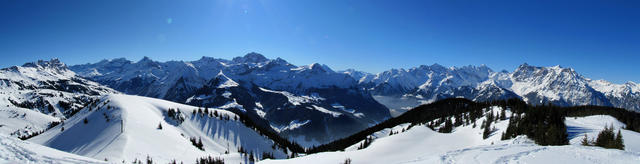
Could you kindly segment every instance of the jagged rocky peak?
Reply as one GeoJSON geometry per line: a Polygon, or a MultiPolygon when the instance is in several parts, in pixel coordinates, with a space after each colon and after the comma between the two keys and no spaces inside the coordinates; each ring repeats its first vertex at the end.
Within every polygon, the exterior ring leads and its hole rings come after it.
{"type": "Polygon", "coordinates": [[[147,56],[144,56],[142,59],[135,63],[140,64],[154,63],[154,61],[147,56]]]}
{"type": "Polygon", "coordinates": [[[471,69],[485,71],[491,71],[493,70],[484,64],[483,64],[479,66],[470,65],[461,67],[464,69],[471,69]]]}
{"type": "MultiPolygon", "coordinates": [[[[540,67],[532,66],[527,63],[525,63],[516,68],[517,69],[513,72],[512,76],[516,78],[518,80],[522,80],[522,78],[528,78],[532,77],[534,73],[538,72],[540,70],[545,70],[545,68],[544,67],[540,67]]],[[[540,75],[542,74],[538,73],[536,74],[540,75]]]]}
{"type": "Polygon", "coordinates": [[[203,62],[218,62],[218,60],[220,60],[213,57],[203,56],[198,60],[196,61],[203,62]]]}
{"type": "Polygon", "coordinates": [[[522,64],[516,68],[516,71],[515,69],[514,73],[519,72],[533,71],[533,70],[537,68],[541,68],[543,67],[538,67],[532,66],[527,63],[524,63],[522,64]]]}
{"type": "Polygon", "coordinates": [[[566,76],[580,78],[584,78],[579,74],[572,68],[565,68],[559,65],[548,67],[541,67],[531,66],[526,63],[525,63],[521,65],[513,72],[513,77],[536,76],[549,76],[547,75],[558,76],[555,78],[560,78],[566,76]]]}
{"type": "Polygon", "coordinates": [[[145,56],[139,61],[137,62],[139,63],[148,62],[152,62],[154,61],[147,56],[145,56]]]}
{"type": "Polygon", "coordinates": [[[269,61],[269,59],[268,59],[261,54],[255,52],[251,52],[242,57],[236,57],[232,59],[233,62],[238,63],[261,63],[269,61]]]}
{"type": "Polygon", "coordinates": [[[58,59],[56,58],[54,58],[48,61],[44,60],[39,60],[36,62],[32,62],[26,63],[22,66],[25,67],[44,68],[50,68],[62,70],[66,70],[67,68],[67,66],[58,59]]]}
{"type": "Polygon", "coordinates": [[[437,63],[435,63],[429,66],[430,65],[421,65],[416,68],[412,68],[414,69],[427,70],[433,70],[439,72],[441,72],[447,69],[447,68],[437,63]]]}

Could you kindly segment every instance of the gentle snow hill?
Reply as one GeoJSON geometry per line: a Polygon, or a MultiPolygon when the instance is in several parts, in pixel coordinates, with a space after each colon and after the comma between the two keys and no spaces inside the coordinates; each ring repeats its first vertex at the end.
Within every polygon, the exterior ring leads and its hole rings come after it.
{"type": "Polygon", "coordinates": [[[61,121],[58,118],[35,111],[28,109],[13,107],[6,107],[0,108],[0,134],[6,135],[10,135],[14,137],[18,137],[30,135],[32,133],[36,132],[40,132],[46,130],[51,122],[61,121]]]}
{"type": "Polygon", "coordinates": [[[25,141],[22,141],[13,137],[7,136],[0,134],[0,163],[35,163],[58,164],[83,164],[106,163],[106,162],[61,151],[57,150],[37,144],[25,141]]]}
{"type": "Polygon", "coordinates": [[[251,129],[235,119],[236,115],[229,111],[217,109],[208,109],[213,113],[228,116],[229,120],[220,119],[199,114],[193,115],[192,111],[199,108],[158,99],[136,96],[115,94],[103,97],[100,102],[81,110],[78,114],[52,129],[29,140],[50,147],[80,155],[117,162],[123,161],[130,162],[136,159],[145,160],[147,156],[151,157],[155,162],[166,163],[173,159],[189,163],[200,157],[211,156],[224,158],[225,162],[233,163],[246,162],[237,151],[241,145],[246,151],[251,151],[258,156],[265,152],[273,153],[277,157],[281,158],[286,155],[280,150],[271,149],[274,142],[251,129]],[[178,116],[184,118],[184,122],[179,123],[178,119],[170,118],[167,113],[169,108],[180,110],[178,116]],[[189,137],[201,138],[204,146],[204,151],[198,149],[190,143],[189,137]],[[162,124],[162,130],[157,127],[162,124]],[[231,154],[224,154],[225,150],[231,154]],[[86,117],[87,123],[83,123],[86,117]]]}
{"type": "Polygon", "coordinates": [[[627,125],[608,115],[595,115],[597,116],[579,117],[567,117],[565,121],[568,131],[570,142],[573,145],[580,145],[583,138],[586,133],[590,141],[591,140],[595,140],[600,131],[601,131],[607,126],[613,125],[616,133],[617,133],[617,130],[621,130],[625,146],[625,151],[636,152],[640,152],[640,133],[624,129],[627,125]]]}
{"type": "MultiPolygon", "coordinates": [[[[470,125],[457,127],[452,133],[438,133],[425,126],[415,126],[404,132],[389,136],[389,131],[399,132],[409,125],[405,124],[380,131],[372,135],[375,139],[369,147],[357,151],[357,144],[346,149],[346,151],[318,153],[292,159],[282,160],[266,160],[259,162],[268,164],[275,163],[343,163],[348,157],[354,163],[381,164],[404,163],[640,163],[640,154],[637,150],[638,133],[624,131],[623,136],[628,149],[624,151],[615,149],[606,149],[598,147],[576,145],[573,141],[578,138],[571,139],[573,145],[559,146],[540,146],[523,136],[508,140],[500,141],[501,135],[508,125],[509,119],[493,124],[497,130],[487,139],[482,139],[482,130],[478,127],[474,128],[470,125]]],[[[592,116],[578,119],[567,118],[567,125],[585,129],[592,128],[599,129],[600,125],[612,123],[619,128],[619,122],[608,116],[592,116]]],[[[482,117],[475,122],[480,125],[486,118],[482,117]]],[[[496,113],[498,107],[492,107],[496,113]]],[[[507,110],[507,116],[511,114],[507,110]]]]}

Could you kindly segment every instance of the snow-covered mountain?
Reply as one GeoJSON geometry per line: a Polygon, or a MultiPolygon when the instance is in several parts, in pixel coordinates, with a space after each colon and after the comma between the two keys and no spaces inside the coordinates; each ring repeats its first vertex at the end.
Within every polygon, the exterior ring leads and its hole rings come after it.
{"type": "Polygon", "coordinates": [[[393,111],[403,111],[404,106],[398,106],[398,104],[405,104],[409,107],[451,97],[462,97],[476,101],[486,101],[499,99],[520,98],[531,104],[546,104],[551,103],[563,106],[588,105],[611,106],[640,111],[639,103],[640,99],[640,85],[631,82],[624,84],[615,84],[602,80],[592,80],[584,77],[571,68],[563,68],[559,66],[547,67],[541,67],[531,66],[525,63],[512,72],[503,71],[495,72],[486,66],[444,67],[440,65],[422,66],[409,69],[394,69],[374,75],[367,76],[348,74],[356,78],[360,78],[359,85],[373,93],[375,98],[393,111]]]}
{"type": "Polygon", "coordinates": [[[149,156],[154,162],[163,163],[168,163],[173,160],[180,162],[190,163],[198,158],[210,156],[221,157],[228,163],[247,163],[247,156],[237,153],[241,150],[251,154],[256,158],[261,158],[264,153],[268,153],[277,158],[283,158],[288,155],[269,138],[260,134],[253,129],[244,125],[234,113],[218,108],[201,108],[152,98],[119,94],[112,94],[103,97],[84,108],[63,123],[39,135],[28,140],[29,141],[60,150],[97,159],[118,162],[123,161],[127,163],[137,160],[145,161],[149,156]],[[202,144],[202,150],[193,144],[191,138],[202,144]]]}
{"type": "Polygon", "coordinates": [[[104,94],[117,93],[117,91],[88,80],[78,76],[57,59],[53,59],[49,61],[41,61],[27,63],[22,66],[16,66],[0,69],[0,107],[1,105],[0,114],[4,120],[0,124],[0,132],[4,134],[11,135],[17,137],[25,137],[45,130],[51,125],[73,115],[76,111],[84,107],[88,103],[104,94]]]}
{"type": "Polygon", "coordinates": [[[375,75],[372,74],[367,72],[359,71],[358,71],[354,69],[346,69],[348,70],[338,71],[338,73],[341,73],[346,74],[354,78],[355,80],[360,81],[367,81],[375,75]]]}
{"type": "Polygon", "coordinates": [[[283,135],[288,137],[306,146],[322,143],[345,136],[388,118],[390,114],[387,108],[374,100],[368,91],[360,89],[357,82],[351,76],[336,72],[325,65],[315,63],[310,65],[296,66],[280,58],[268,59],[257,53],[250,53],[246,55],[229,60],[204,57],[196,61],[180,61],[156,62],[146,57],[137,62],[132,62],[125,59],[104,60],[97,63],[72,66],[70,68],[82,76],[113,88],[124,93],[159,98],[181,103],[185,103],[196,106],[217,107],[234,107],[234,112],[244,112],[257,122],[266,127],[272,127],[283,135]]]}
{"type": "Polygon", "coordinates": [[[616,84],[603,80],[595,80],[587,79],[590,86],[594,89],[604,94],[609,101],[613,106],[622,107],[629,109],[635,109],[637,112],[640,108],[640,84],[632,82],[628,82],[624,84],[616,84]]]}

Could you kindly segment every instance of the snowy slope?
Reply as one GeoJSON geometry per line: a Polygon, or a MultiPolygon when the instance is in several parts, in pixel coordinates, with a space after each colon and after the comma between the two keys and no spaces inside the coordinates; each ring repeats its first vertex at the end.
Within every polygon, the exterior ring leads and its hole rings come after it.
{"type": "Polygon", "coordinates": [[[0,134],[0,163],[36,163],[59,164],[83,164],[106,163],[106,162],[77,155],[61,151],[40,145],[25,141],[22,141],[18,139],[0,134]]]}
{"type": "Polygon", "coordinates": [[[12,107],[2,107],[0,110],[0,134],[5,135],[9,135],[15,137],[22,137],[27,136],[44,131],[48,128],[50,123],[60,121],[60,119],[52,116],[28,109],[12,107]]]}
{"type": "Polygon", "coordinates": [[[597,116],[579,117],[574,117],[576,118],[568,117],[566,118],[565,123],[567,127],[569,135],[570,143],[574,145],[580,145],[586,133],[590,141],[595,139],[600,131],[601,131],[607,126],[613,125],[616,132],[620,129],[622,134],[625,145],[625,150],[633,152],[640,152],[640,133],[638,133],[624,129],[625,124],[619,121],[613,117],[606,115],[595,115],[597,116]]]}
{"type": "Polygon", "coordinates": [[[192,111],[199,108],[158,99],[135,96],[115,94],[103,97],[100,102],[92,105],[91,109],[85,108],[73,117],[68,119],[64,123],[29,140],[30,141],[61,150],[98,159],[107,159],[111,161],[132,161],[136,159],[143,160],[148,156],[155,161],[166,163],[173,159],[189,163],[200,157],[211,156],[224,158],[226,162],[235,163],[246,160],[237,151],[241,145],[244,149],[260,155],[264,152],[269,152],[280,158],[286,156],[282,151],[272,149],[273,142],[266,137],[262,136],[235,119],[236,115],[226,110],[210,109],[220,115],[231,119],[227,120],[200,114],[193,115],[192,111]],[[184,122],[168,117],[168,108],[180,110],[179,116],[184,118],[184,122]],[[189,141],[190,137],[202,138],[204,151],[198,149],[189,141]],[[163,125],[162,129],[158,129],[159,124],[163,125]],[[88,123],[82,123],[86,117],[88,123]],[[231,154],[224,154],[226,150],[231,154]]]}
{"type": "MultiPolygon", "coordinates": [[[[370,146],[359,151],[353,146],[342,152],[324,152],[287,160],[266,160],[259,163],[343,163],[348,157],[354,163],[382,163],[386,164],[395,163],[636,163],[640,162],[640,153],[637,149],[637,139],[638,133],[623,131],[625,143],[629,149],[625,151],[580,145],[573,142],[576,138],[571,140],[572,145],[560,146],[540,146],[523,136],[504,141],[500,141],[500,134],[506,129],[509,119],[495,123],[496,130],[488,139],[482,140],[482,131],[479,127],[465,126],[455,128],[453,133],[438,133],[425,126],[416,126],[404,132],[399,131],[406,128],[406,124],[383,130],[374,134],[375,139],[370,146]],[[391,130],[401,133],[388,136],[391,130]]],[[[567,118],[567,125],[586,128],[601,124],[606,124],[613,117],[593,116],[579,119],[567,118]]],[[[476,124],[480,124],[485,118],[477,119],[476,124]]]]}

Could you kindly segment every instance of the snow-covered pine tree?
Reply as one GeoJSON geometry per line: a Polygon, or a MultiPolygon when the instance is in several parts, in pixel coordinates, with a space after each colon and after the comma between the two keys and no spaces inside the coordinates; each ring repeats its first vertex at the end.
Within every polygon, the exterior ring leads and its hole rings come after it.
{"type": "Polygon", "coordinates": [[[581,142],[581,145],[585,146],[589,146],[592,144],[589,143],[587,134],[585,134],[584,137],[581,142]]]}

